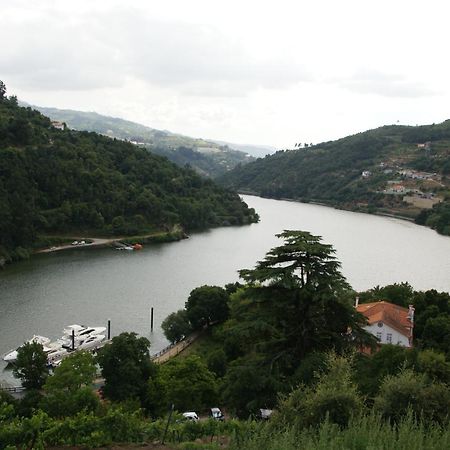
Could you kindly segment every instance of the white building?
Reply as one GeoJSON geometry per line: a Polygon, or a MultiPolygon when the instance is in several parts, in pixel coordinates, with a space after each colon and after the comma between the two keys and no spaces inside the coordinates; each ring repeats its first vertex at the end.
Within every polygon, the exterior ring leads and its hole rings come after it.
{"type": "Polygon", "coordinates": [[[381,301],[363,304],[359,304],[357,299],[356,310],[361,313],[368,319],[368,324],[364,328],[376,337],[380,344],[392,344],[410,348],[413,342],[414,309],[412,305],[407,309],[385,301],[381,301]]]}

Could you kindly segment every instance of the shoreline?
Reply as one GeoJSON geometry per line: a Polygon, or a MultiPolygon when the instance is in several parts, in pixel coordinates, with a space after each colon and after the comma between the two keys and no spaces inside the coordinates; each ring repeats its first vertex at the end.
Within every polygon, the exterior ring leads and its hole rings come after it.
{"type": "Polygon", "coordinates": [[[50,253],[72,249],[85,248],[89,248],[93,247],[100,248],[110,246],[111,244],[118,243],[125,240],[131,244],[138,243],[150,244],[153,243],[161,243],[178,241],[190,237],[178,226],[174,226],[171,231],[150,233],[150,234],[130,236],[120,236],[109,238],[81,237],[71,237],[67,240],[78,241],[90,241],[83,244],[70,244],[58,245],[39,249],[34,251],[33,254],[50,253]]]}
{"type": "MultiPolygon", "coordinates": [[[[374,211],[376,212],[372,212],[360,210],[356,211],[348,208],[335,206],[327,203],[313,200],[303,201],[299,199],[289,198],[281,197],[283,198],[264,197],[255,192],[251,191],[243,191],[238,192],[239,195],[247,195],[256,196],[262,198],[266,198],[272,200],[278,200],[292,202],[322,206],[338,210],[342,210],[350,212],[365,214],[374,215],[376,216],[393,218],[407,221],[415,224],[414,218],[393,213],[374,211]]],[[[431,229],[430,227],[425,227],[431,229]]]]}

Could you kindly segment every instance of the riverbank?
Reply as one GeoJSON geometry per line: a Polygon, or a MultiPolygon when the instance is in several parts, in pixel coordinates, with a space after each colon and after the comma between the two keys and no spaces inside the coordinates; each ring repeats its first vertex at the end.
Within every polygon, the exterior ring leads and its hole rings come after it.
{"type": "Polygon", "coordinates": [[[321,206],[329,207],[334,209],[367,214],[379,216],[386,217],[394,218],[411,222],[415,222],[415,218],[396,213],[393,211],[389,212],[377,210],[372,210],[364,209],[360,208],[356,209],[353,207],[347,207],[344,205],[336,205],[322,201],[319,201],[311,199],[302,199],[288,198],[284,197],[282,198],[278,198],[264,197],[253,191],[242,190],[238,192],[241,195],[250,195],[262,198],[265,198],[273,200],[279,200],[307,204],[311,204],[321,206]]]}
{"type": "Polygon", "coordinates": [[[34,251],[35,254],[44,253],[48,253],[76,248],[105,247],[124,242],[131,244],[142,244],[161,243],[177,241],[188,238],[188,236],[180,226],[176,225],[169,231],[161,231],[142,235],[132,236],[122,236],[107,238],[85,237],[74,236],[66,238],[70,243],[38,249],[34,251]]]}

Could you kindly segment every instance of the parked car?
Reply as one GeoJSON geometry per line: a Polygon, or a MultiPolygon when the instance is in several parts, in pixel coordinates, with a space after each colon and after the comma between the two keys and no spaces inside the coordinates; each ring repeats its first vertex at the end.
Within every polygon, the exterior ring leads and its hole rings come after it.
{"type": "Polygon", "coordinates": [[[271,409],[259,409],[259,413],[257,417],[262,420],[269,420],[273,412],[273,410],[271,409]]]}
{"type": "Polygon", "coordinates": [[[185,412],[181,414],[186,420],[198,422],[199,418],[196,412],[185,412]]]}
{"type": "Polygon", "coordinates": [[[214,407],[210,409],[210,417],[216,420],[224,421],[224,416],[220,409],[216,407],[214,407]]]}

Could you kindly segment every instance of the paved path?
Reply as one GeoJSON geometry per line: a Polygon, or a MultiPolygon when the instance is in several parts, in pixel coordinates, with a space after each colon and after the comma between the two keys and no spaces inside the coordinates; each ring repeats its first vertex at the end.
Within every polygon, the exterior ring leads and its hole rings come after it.
{"type": "Polygon", "coordinates": [[[170,345],[156,354],[151,357],[152,361],[158,364],[162,364],[166,362],[180,353],[195,341],[199,336],[201,332],[195,332],[190,335],[185,339],[175,344],[170,345]]]}

